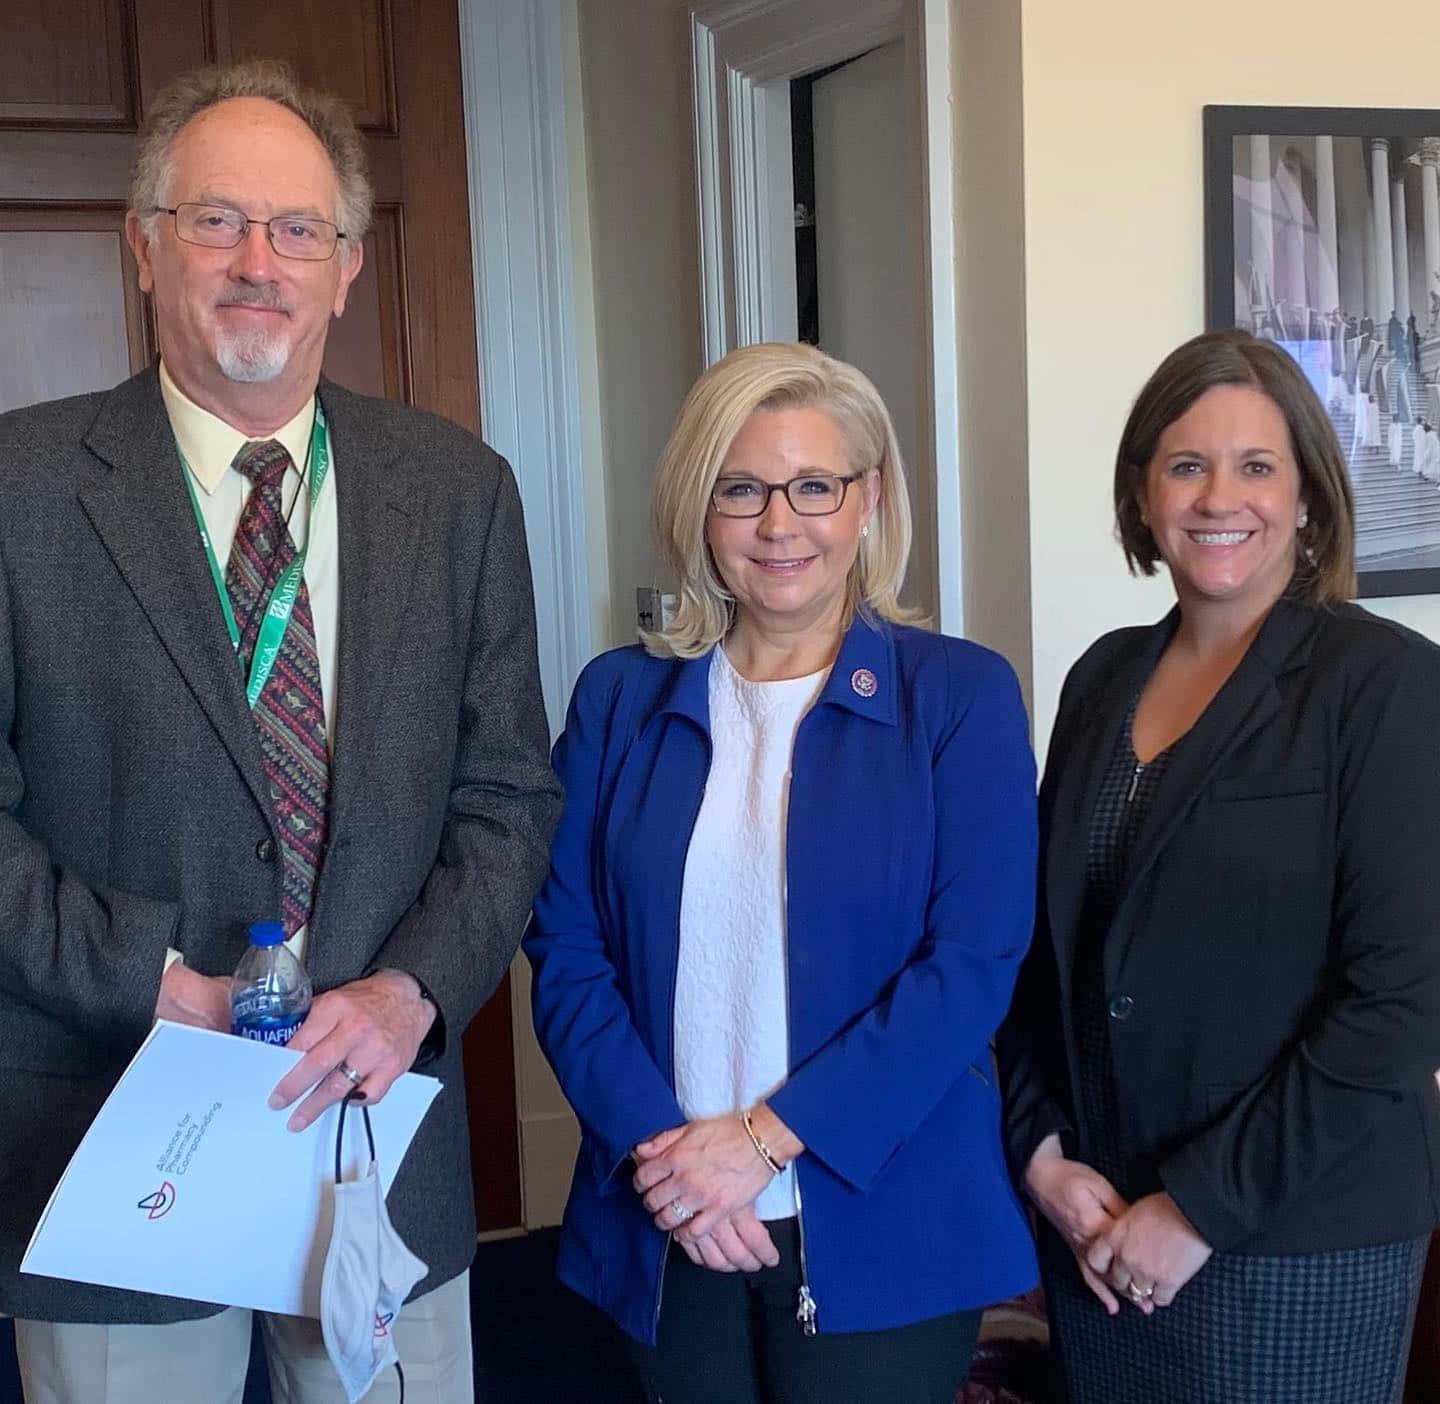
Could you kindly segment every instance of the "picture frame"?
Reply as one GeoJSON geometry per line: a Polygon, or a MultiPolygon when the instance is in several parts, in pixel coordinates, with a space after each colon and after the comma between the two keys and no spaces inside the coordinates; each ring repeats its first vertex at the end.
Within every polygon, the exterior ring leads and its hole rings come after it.
{"type": "Polygon", "coordinates": [[[1203,109],[1206,305],[1207,328],[1238,326],[1281,344],[1299,362],[1331,416],[1350,472],[1355,514],[1359,598],[1440,593],[1440,110],[1209,105],[1203,109]]]}

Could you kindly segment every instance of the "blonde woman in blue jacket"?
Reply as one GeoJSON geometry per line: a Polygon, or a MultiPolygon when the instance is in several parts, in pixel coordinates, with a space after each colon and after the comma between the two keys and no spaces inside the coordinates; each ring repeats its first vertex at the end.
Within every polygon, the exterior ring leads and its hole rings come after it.
{"type": "Polygon", "coordinates": [[[674,1404],[950,1402],[966,1375],[983,1305],[1031,1286],[1036,1274],[1027,1226],[1005,1170],[989,1048],[1031,933],[1035,853],[1034,769],[1019,689],[1008,665],[986,649],[912,627],[898,597],[911,539],[907,493],[892,423],[873,385],[856,370],[804,345],[760,345],[736,351],[708,369],[688,395],[660,464],[653,497],[660,545],[679,582],[679,609],[671,624],[591,663],[579,681],[554,759],[568,799],[529,940],[537,1031],[584,1131],[559,1252],[562,1279],[613,1316],[626,1333],[651,1400],[674,1404]]]}

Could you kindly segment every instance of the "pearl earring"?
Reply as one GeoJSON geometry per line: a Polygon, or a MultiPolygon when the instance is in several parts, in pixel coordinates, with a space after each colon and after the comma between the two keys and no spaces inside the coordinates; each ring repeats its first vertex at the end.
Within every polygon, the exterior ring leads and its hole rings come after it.
{"type": "Polygon", "coordinates": [[[1308,511],[1302,511],[1297,520],[1297,530],[1302,530],[1306,528],[1309,520],[1308,511]]]}

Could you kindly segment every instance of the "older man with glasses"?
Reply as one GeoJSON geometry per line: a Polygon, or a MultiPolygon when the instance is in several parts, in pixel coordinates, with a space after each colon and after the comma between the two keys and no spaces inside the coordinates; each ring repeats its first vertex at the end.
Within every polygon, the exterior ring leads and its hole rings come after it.
{"type": "MultiPolygon", "coordinates": [[[[160,365],[111,390],[0,416],[0,1026],[0,1310],[14,1316],[27,1401],[240,1401],[252,1334],[250,1313],[19,1274],[20,1253],[58,1175],[154,1017],[229,1030],[228,983],[252,920],[279,919],[320,991],[291,1046],[305,1054],[265,1097],[297,1135],[347,1093],[378,1103],[400,1073],[422,1064],[444,1082],[388,1199],[395,1227],[430,1270],[391,1325],[413,1392],[430,1401],[473,1398],[467,1272],[476,1242],[459,1042],[464,1027],[503,977],[540,878],[560,796],[547,762],[529,575],[518,494],[507,464],[463,430],[429,415],[343,391],[320,377],[327,332],[360,270],[371,202],[360,137],[337,100],[301,89],[283,66],[261,62],[188,74],[155,99],[139,147],[126,232],[158,327],[160,365]]],[[[313,1321],[262,1319],[276,1399],[309,1403],[346,1397],[313,1321]]],[[[255,1219],[255,1253],[265,1254],[265,1204],[234,1206],[255,1219]]],[[[384,1375],[366,1399],[393,1398],[394,1379],[384,1375]]]]}

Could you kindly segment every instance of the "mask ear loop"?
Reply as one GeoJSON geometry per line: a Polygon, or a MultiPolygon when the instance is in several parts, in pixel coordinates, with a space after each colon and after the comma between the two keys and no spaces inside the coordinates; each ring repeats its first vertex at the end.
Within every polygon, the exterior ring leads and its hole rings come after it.
{"type": "MultiPolygon", "coordinates": [[[[340,1104],[335,1147],[334,1180],[336,1184],[342,1183],[342,1151],[346,1109],[348,1105],[362,1098],[364,1094],[357,1091],[346,1095],[340,1104]]],[[[371,1162],[376,1161],[376,1150],[368,1107],[361,1102],[361,1108],[371,1162]]]]}
{"type": "MultiPolygon", "coordinates": [[[[359,1101],[361,1109],[371,1162],[376,1162],[376,1149],[368,1106],[362,1100],[364,1093],[356,1091],[345,1096],[340,1104],[335,1147],[334,1180],[337,1185],[342,1184],[342,1151],[346,1109],[350,1103],[359,1101]]],[[[399,1384],[399,1404],[405,1404],[405,1379],[403,1369],[398,1358],[394,1362],[399,1384]]]]}

